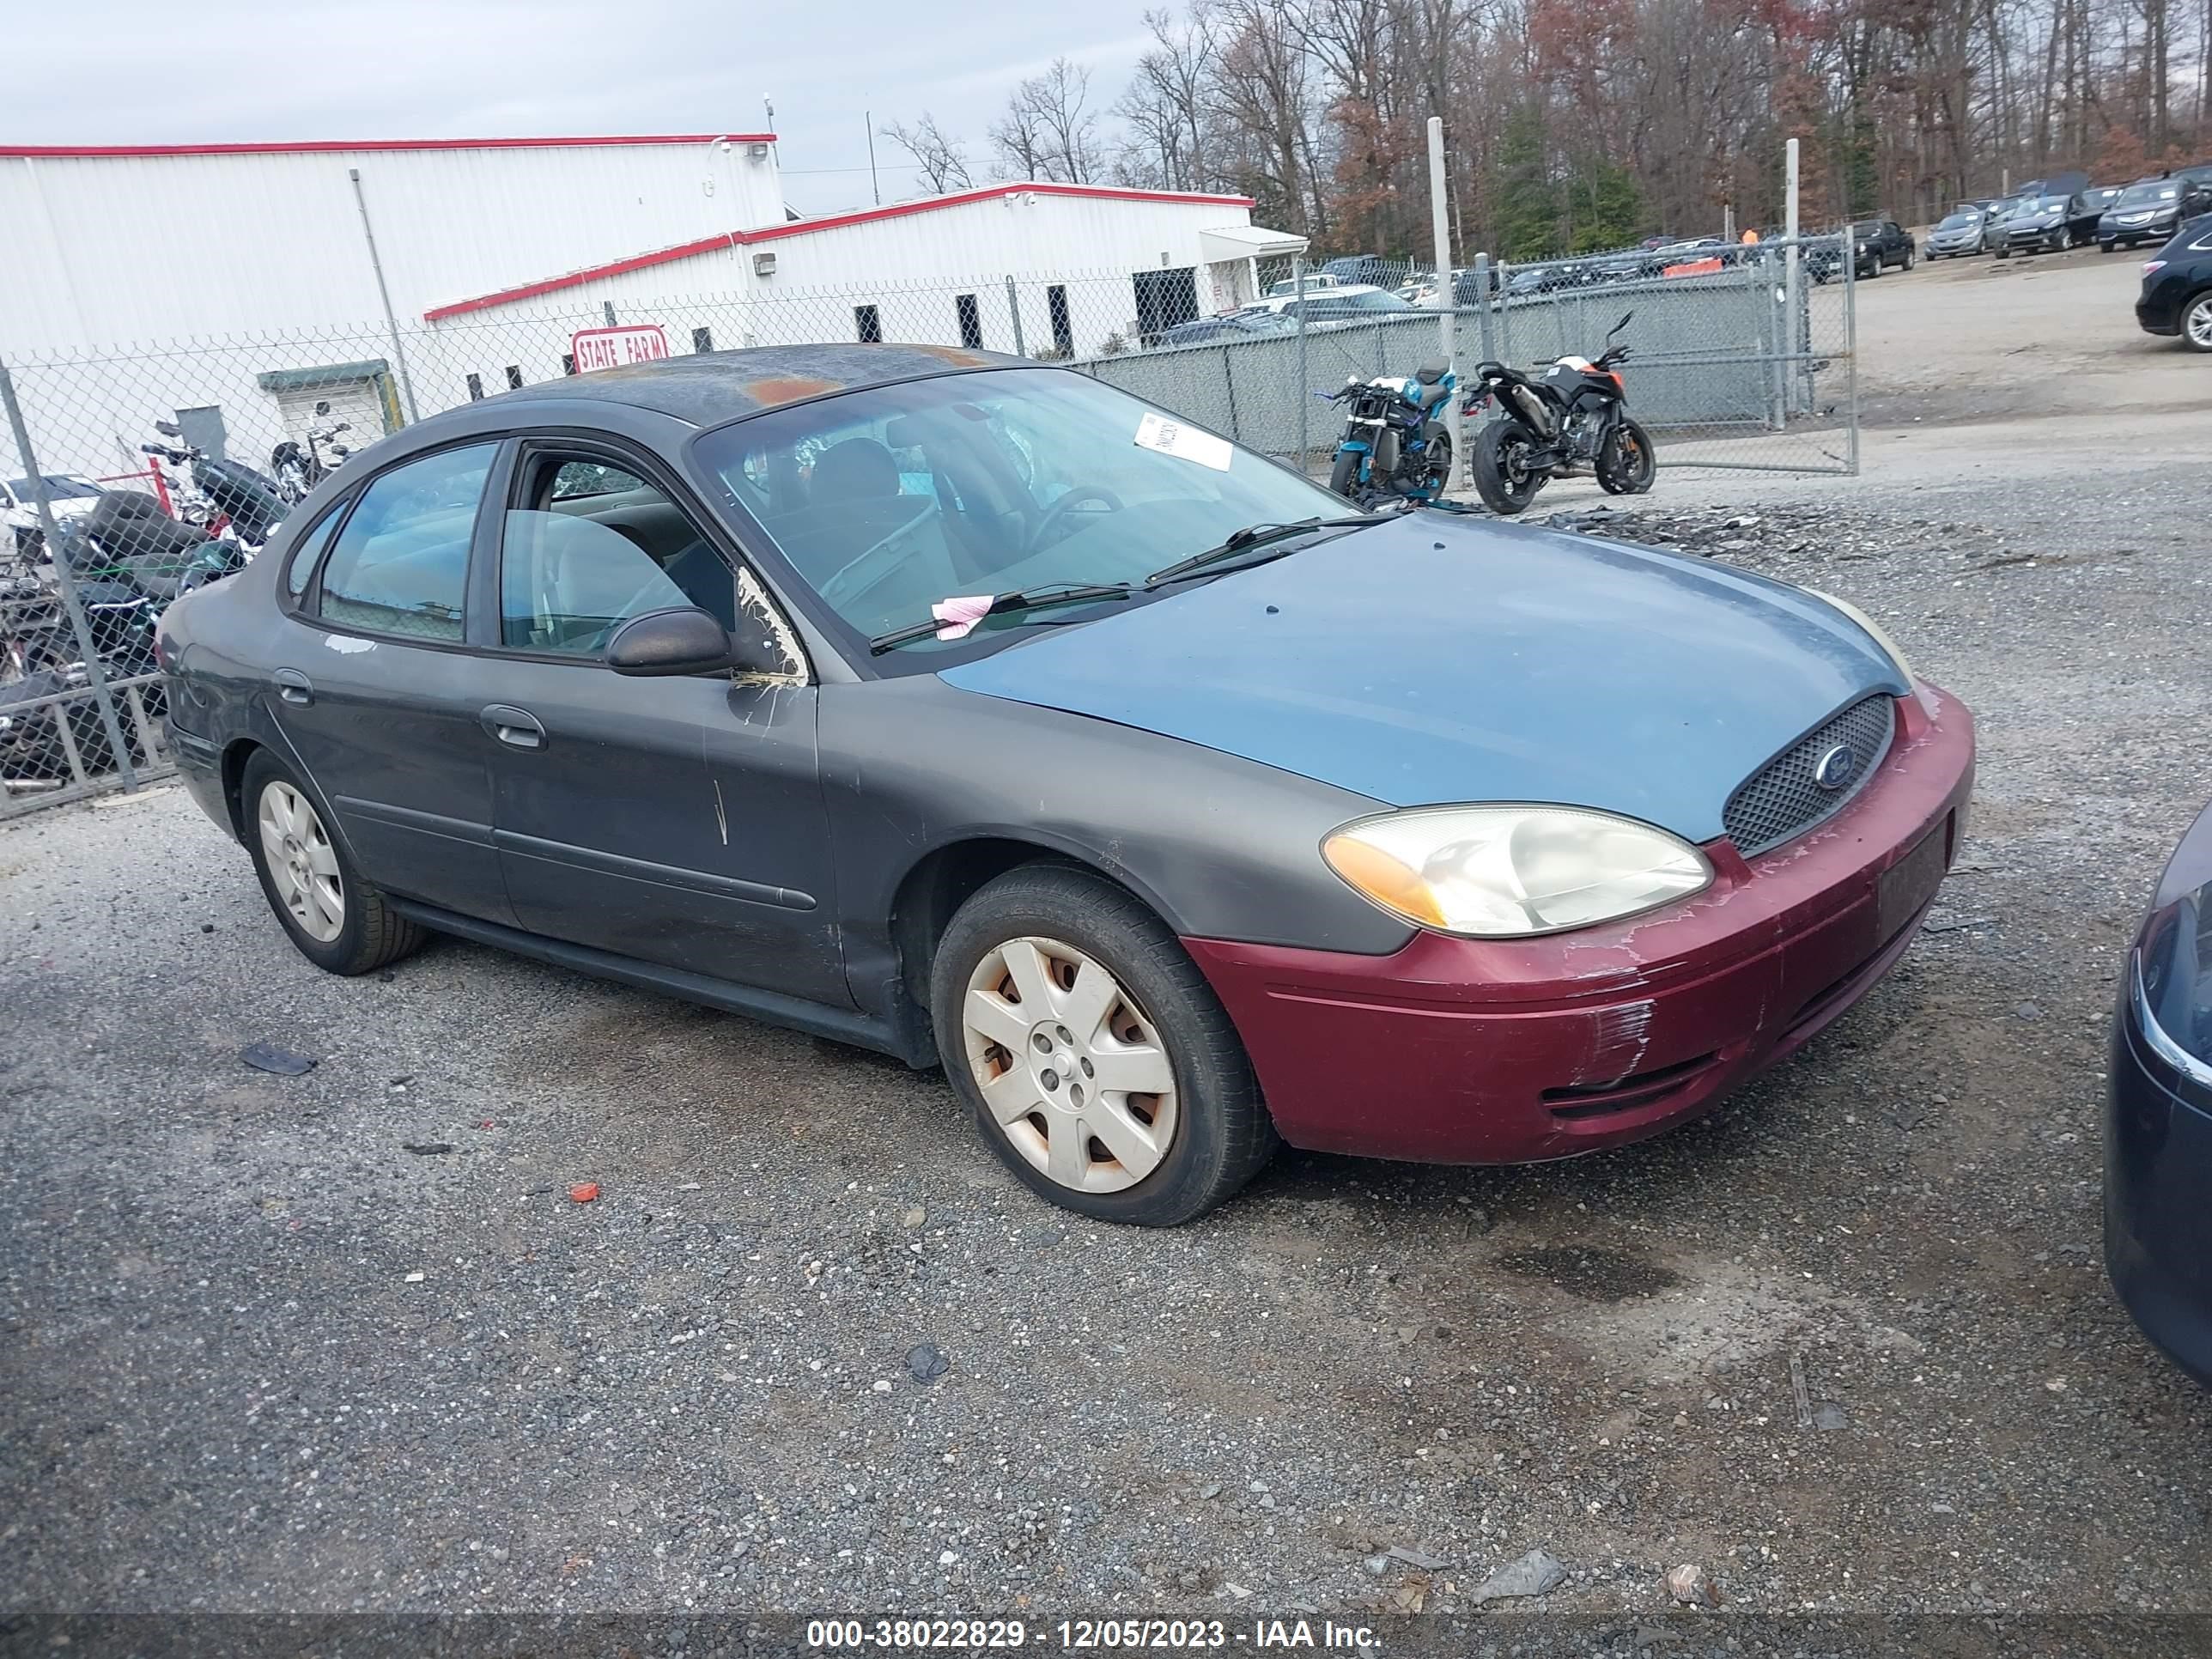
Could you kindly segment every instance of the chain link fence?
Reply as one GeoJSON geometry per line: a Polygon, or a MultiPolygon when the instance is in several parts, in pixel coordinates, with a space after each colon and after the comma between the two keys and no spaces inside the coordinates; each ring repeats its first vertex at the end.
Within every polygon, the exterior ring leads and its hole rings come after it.
{"type": "Polygon", "coordinates": [[[988,350],[1072,367],[1316,475],[1326,471],[1336,433],[1322,395],[1353,379],[1404,374],[1442,353],[1447,313],[1462,374],[1486,358],[1524,367],[1571,354],[1595,356],[1624,313],[1628,406],[1655,437],[1661,464],[1825,471],[1856,470],[1851,249],[1836,237],[1796,243],[1701,244],[1445,272],[1370,258],[1111,272],[1026,273],[835,290],[667,295],[643,276],[570,288],[558,301],[495,305],[416,325],[374,324],[4,355],[15,414],[0,437],[0,813],[133,783],[165,768],[153,629],[179,586],[179,555],[212,535],[247,557],[270,526],[244,522],[219,473],[240,467],[289,501],[390,431],[471,400],[623,362],[762,345],[874,340],[988,350]],[[163,559],[117,558],[85,526],[124,510],[143,528],[154,518],[174,529],[163,559]]]}

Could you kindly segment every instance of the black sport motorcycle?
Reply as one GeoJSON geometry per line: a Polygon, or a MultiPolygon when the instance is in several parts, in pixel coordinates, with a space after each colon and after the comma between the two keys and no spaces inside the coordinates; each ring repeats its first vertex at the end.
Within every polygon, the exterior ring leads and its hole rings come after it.
{"type": "Polygon", "coordinates": [[[1595,362],[1574,356],[1562,357],[1533,379],[1496,362],[1480,364],[1462,413],[1471,416],[1487,405],[1498,411],[1475,440],[1471,458],[1475,486],[1484,502],[1499,515],[1516,515],[1528,507],[1545,482],[1556,476],[1573,476],[1586,464],[1607,494],[1638,494],[1650,489],[1656,473],[1656,456],[1649,434],[1625,412],[1625,383],[1617,366],[1629,359],[1628,347],[1611,343],[1635,315],[1631,310],[1606,334],[1607,347],[1595,362]]]}
{"type": "Polygon", "coordinates": [[[242,464],[208,455],[198,447],[185,443],[179,428],[173,422],[156,421],[155,428],[172,441],[167,444],[141,444],[141,453],[187,470],[193,490],[206,503],[205,517],[210,531],[219,534],[226,524],[239,540],[257,551],[295,504],[283,496],[276,481],[242,464]]]}

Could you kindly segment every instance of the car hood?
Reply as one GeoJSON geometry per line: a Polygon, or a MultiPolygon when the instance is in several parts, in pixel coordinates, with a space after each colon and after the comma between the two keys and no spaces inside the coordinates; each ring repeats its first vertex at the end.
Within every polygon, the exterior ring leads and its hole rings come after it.
{"type": "Polygon", "coordinates": [[[1871,692],[1906,690],[1887,656],[1854,623],[1802,591],[1698,559],[1571,534],[1420,511],[1082,625],[1042,629],[992,656],[940,671],[943,681],[966,690],[1111,721],[1238,756],[1395,805],[1491,800],[1573,803],[1639,817],[1696,842],[1721,836],[1725,800],[1751,772],[1840,708],[1871,692]]]}

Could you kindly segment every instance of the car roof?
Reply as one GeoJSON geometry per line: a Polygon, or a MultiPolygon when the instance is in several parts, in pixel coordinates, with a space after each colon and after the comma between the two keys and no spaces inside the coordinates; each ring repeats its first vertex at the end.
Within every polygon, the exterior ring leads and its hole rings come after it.
{"type": "Polygon", "coordinates": [[[854,343],[771,346],[692,354],[565,376],[506,392],[465,407],[481,409],[492,403],[604,401],[649,410],[702,427],[752,412],[841,392],[965,370],[1030,367],[1024,358],[986,351],[934,345],[854,343]]]}

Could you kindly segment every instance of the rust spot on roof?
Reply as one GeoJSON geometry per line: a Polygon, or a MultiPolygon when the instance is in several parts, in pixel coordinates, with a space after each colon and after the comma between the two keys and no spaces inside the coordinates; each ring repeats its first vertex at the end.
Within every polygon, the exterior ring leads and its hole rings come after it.
{"type": "Polygon", "coordinates": [[[842,389],[841,383],[823,379],[798,376],[769,376],[745,382],[744,390],[765,408],[817,397],[842,389]]]}
{"type": "Polygon", "coordinates": [[[954,366],[963,368],[981,368],[988,366],[991,360],[980,353],[967,349],[931,344],[913,344],[904,349],[935,358],[954,366]]]}

